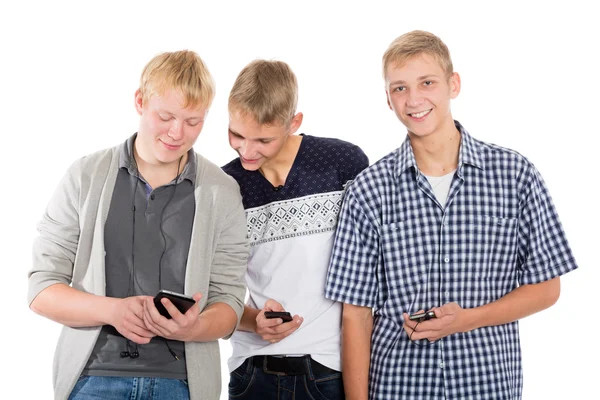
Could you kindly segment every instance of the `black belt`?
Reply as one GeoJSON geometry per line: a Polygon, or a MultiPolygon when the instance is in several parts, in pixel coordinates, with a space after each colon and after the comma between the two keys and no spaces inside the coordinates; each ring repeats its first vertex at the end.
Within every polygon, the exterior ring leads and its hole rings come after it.
{"type": "Polygon", "coordinates": [[[314,375],[322,375],[338,373],[338,372],[323,365],[310,358],[310,355],[306,355],[301,357],[284,357],[262,356],[256,356],[252,357],[252,362],[255,367],[260,368],[266,373],[282,375],[309,375],[308,362],[314,375]]]}

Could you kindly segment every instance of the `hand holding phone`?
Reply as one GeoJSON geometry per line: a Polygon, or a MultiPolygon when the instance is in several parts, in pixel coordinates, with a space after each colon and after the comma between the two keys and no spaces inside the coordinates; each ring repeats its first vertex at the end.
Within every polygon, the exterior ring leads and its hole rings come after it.
{"type": "Polygon", "coordinates": [[[413,314],[409,316],[409,320],[419,322],[429,320],[436,317],[435,313],[432,311],[428,311],[426,312],[413,314]]]}
{"type": "Polygon", "coordinates": [[[265,311],[264,314],[266,319],[280,318],[284,321],[282,322],[287,322],[292,321],[293,318],[292,315],[288,312],[269,311],[265,311]]]}
{"type": "Polygon", "coordinates": [[[166,298],[170,300],[175,307],[183,314],[191,308],[196,302],[192,297],[183,294],[170,291],[166,290],[160,290],[158,294],[154,298],[154,304],[157,309],[161,315],[170,320],[172,317],[164,306],[161,301],[162,298],[166,298]]]}

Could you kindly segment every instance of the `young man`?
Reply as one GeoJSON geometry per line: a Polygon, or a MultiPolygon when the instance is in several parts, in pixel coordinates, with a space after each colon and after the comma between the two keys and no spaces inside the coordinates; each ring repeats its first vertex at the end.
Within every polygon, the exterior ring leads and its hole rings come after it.
{"type": "Polygon", "coordinates": [[[140,118],[139,131],[119,146],[92,154],[75,162],[59,185],[38,227],[39,235],[34,244],[34,263],[29,275],[29,304],[35,312],[65,325],[57,346],[54,368],[55,399],[109,398],[114,399],[218,399],[221,390],[218,339],[233,332],[243,310],[244,281],[248,250],[244,212],[237,184],[217,167],[193,151],[192,147],[201,132],[208,109],[214,96],[213,81],[203,61],[191,50],[162,54],[149,61],[142,74],[139,88],[135,94],[135,106],[140,118]],[[152,298],[162,289],[192,295],[196,302],[184,315],[166,298],[162,303],[172,318],[167,319],[157,311],[152,298]]]}
{"type": "Polygon", "coordinates": [[[327,283],[326,297],[344,302],[343,327],[343,362],[346,393],[352,399],[520,399],[522,390],[522,375],[518,320],[548,307],[557,301],[560,291],[559,276],[577,268],[549,194],[539,173],[528,160],[516,152],[476,140],[451,116],[450,103],[460,92],[460,79],[453,69],[448,49],[437,36],[421,31],[414,31],[399,37],[390,46],[382,59],[388,105],[409,132],[402,146],[363,172],[348,190],[340,217],[327,283]],[[424,310],[434,311],[434,319],[410,320],[409,315],[424,310]]]}
{"type": "Polygon", "coordinates": [[[298,400],[318,398],[344,399],[340,355],[341,304],[324,298],[323,294],[335,227],[345,187],[368,163],[368,159],[359,147],[341,140],[294,134],[300,127],[304,115],[296,112],[298,92],[296,78],[287,64],[276,61],[257,60],[245,67],[236,79],[229,98],[229,142],[239,157],[222,168],[239,182],[246,214],[251,248],[246,279],[250,295],[239,327],[232,337],[233,353],[229,363],[230,375],[229,395],[236,399],[277,399],[283,392],[298,400]],[[295,315],[289,323],[280,318],[266,319],[265,311],[287,311],[295,315]]]}

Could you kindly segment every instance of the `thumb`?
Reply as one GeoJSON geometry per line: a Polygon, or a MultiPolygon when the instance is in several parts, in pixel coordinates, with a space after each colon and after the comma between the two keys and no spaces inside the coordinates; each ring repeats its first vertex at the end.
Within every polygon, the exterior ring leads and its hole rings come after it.
{"type": "Polygon", "coordinates": [[[281,304],[276,301],[272,299],[268,299],[264,306],[264,310],[269,311],[285,311],[285,310],[281,304]]]}
{"type": "Polygon", "coordinates": [[[202,298],[202,294],[199,292],[196,293],[192,296],[195,301],[197,302],[202,298]]]}

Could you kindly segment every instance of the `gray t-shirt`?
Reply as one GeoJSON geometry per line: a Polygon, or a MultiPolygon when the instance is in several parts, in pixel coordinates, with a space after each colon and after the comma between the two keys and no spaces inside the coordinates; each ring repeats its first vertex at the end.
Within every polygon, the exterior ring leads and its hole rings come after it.
{"type": "MultiPolygon", "coordinates": [[[[136,135],[132,135],[123,145],[119,153],[119,169],[104,231],[105,246],[106,296],[122,298],[134,295],[156,295],[160,289],[183,293],[186,266],[195,209],[194,192],[196,168],[195,154],[192,149],[188,153],[188,161],[177,180],[153,190],[139,174],[133,155],[133,145],[136,135]]],[[[113,376],[158,377],[180,379],[187,379],[185,360],[184,343],[155,337],[148,344],[138,345],[124,338],[111,326],[104,325],[82,375],[113,376]],[[120,357],[125,350],[131,353],[136,350],[140,354],[138,358],[120,357]],[[169,348],[177,354],[178,360],[170,353],[169,348]]]]}

